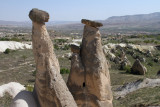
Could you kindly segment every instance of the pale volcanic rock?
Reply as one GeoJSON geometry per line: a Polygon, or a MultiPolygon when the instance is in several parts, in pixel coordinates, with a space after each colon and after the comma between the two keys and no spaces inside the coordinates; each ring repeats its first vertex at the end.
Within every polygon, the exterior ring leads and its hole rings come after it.
{"type": "MultiPolygon", "coordinates": [[[[101,41],[101,36],[98,28],[93,27],[87,23],[88,24],[84,26],[84,30],[82,44],[80,50],[80,54],[76,53],[73,54],[71,62],[71,70],[67,84],[77,103],[78,107],[104,107],[112,107],[112,95],[110,83],[110,77],[107,62],[105,56],[103,52],[101,41]]],[[[82,22],[84,21],[83,19],[82,22]]]]}
{"type": "Polygon", "coordinates": [[[5,52],[6,49],[16,50],[19,49],[32,49],[32,45],[31,45],[24,43],[13,41],[0,41],[0,53],[3,52],[5,52]]]}
{"type": "Polygon", "coordinates": [[[142,52],[147,51],[155,51],[156,48],[157,50],[156,46],[140,45],[130,44],[121,43],[117,44],[109,43],[105,45],[104,44],[103,48],[109,50],[119,48],[125,48],[126,47],[131,49],[138,50],[142,52]]]}
{"type": "Polygon", "coordinates": [[[13,98],[21,91],[25,90],[25,88],[22,84],[15,82],[11,82],[7,84],[5,84],[0,86],[0,99],[2,96],[3,98],[6,93],[7,93],[13,98]]]}
{"type": "Polygon", "coordinates": [[[112,61],[114,61],[116,57],[110,50],[105,50],[107,49],[103,48],[104,53],[106,57],[107,57],[112,61]]]}
{"type": "Polygon", "coordinates": [[[125,97],[126,95],[130,93],[138,90],[142,88],[151,87],[153,88],[157,86],[160,86],[160,79],[154,79],[144,78],[146,79],[141,79],[128,83],[125,84],[119,87],[115,90],[115,94],[117,98],[125,97]]]}

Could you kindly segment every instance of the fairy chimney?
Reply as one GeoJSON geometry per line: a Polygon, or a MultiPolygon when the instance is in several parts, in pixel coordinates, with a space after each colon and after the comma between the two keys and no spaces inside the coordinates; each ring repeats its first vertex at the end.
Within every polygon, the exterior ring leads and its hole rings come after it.
{"type": "Polygon", "coordinates": [[[32,37],[33,51],[36,64],[36,78],[35,83],[34,94],[36,97],[40,106],[43,107],[75,107],[77,106],[72,95],[71,94],[66,85],[60,74],[60,70],[59,63],[54,52],[53,45],[46,28],[45,22],[48,22],[49,18],[49,14],[47,12],[40,10],[36,9],[32,9],[29,14],[29,16],[32,21],[33,26],[32,31],[32,37]]]}
{"type": "Polygon", "coordinates": [[[78,52],[75,49],[71,49],[73,53],[71,61],[71,70],[68,81],[67,83],[68,87],[77,103],[78,107],[112,107],[112,95],[110,81],[110,76],[106,59],[102,49],[101,40],[101,35],[98,28],[99,27],[104,26],[100,23],[84,19],[82,19],[82,23],[85,24],[84,29],[82,44],[78,52]]]}

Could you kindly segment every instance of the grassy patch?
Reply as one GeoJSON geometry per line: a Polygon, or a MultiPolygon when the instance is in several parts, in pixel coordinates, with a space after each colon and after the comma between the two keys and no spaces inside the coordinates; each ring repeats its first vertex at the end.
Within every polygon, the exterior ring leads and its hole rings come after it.
{"type": "MultiPolygon", "coordinates": [[[[4,54],[4,53],[0,54],[0,60],[1,58],[0,65],[0,85],[3,84],[13,81],[18,82],[22,84],[29,84],[31,85],[26,85],[28,91],[33,91],[33,86],[35,79],[35,63],[33,55],[32,50],[26,50],[20,50],[12,51],[8,54],[4,54]]],[[[129,72],[130,68],[131,67],[127,67],[123,70],[117,70],[119,69],[119,65],[114,63],[115,62],[110,62],[111,66],[110,71],[111,84],[113,88],[113,90],[123,84],[138,80],[138,79],[149,78],[157,78],[156,74],[160,69],[159,63],[154,62],[153,57],[147,57],[143,54],[138,51],[135,51],[135,55],[146,59],[146,61],[141,63],[147,68],[148,72],[144,76],[140,75],[135,75],[128,73],[126,73],[127,69],[129,72]]],[[[115,97],[113,101],[114,107],[131,107],[137,105],[160,105],[160,104],[157,99],[160,99],[159,87],[154,87],[156,88],[147,88],[141,89],[135,92],[133,92],[129,94],[124,98],[123,98],[116,100],[115,97]]],[[[59,49],[55,50],[56,55],[59,61],[60,66],[62,75],[63,79],[64,78],[65,82],[67,82],[70,68],[71,66],[71,61],[67,58],[63,58],[62,55],[63,55],[70,52],[70,50],[68,50],[68,46],[66,45],[65,49],[59,49]]],[[[6,94],[3,98],[0,99],[0,106],[8,107],[11,101],[10,96],[6,94]]],[[[133,58],[130,54],[126,54],[127,57],[131,63],[132,66],[136,58],[133,58]]],[[[157,51],[153,52],[153,56],[159,57],[160,53],[160,51],[156,50],[157,51]]],[[[121,52],[118,49],[116,55],[120,56],[121,52]]],[[[59,40],[55,42],[59,42],[61,43],[65,42],[63,40],[59,40]]],[[[125,51],[134,51],[131,49],[125,49],[125,51]]],[[[115,40],[116,43],[120,42],[115,40]]]]}
{"type": "Polygon", "coordinates": [[[114,107],[138,107],[136,106],[140,107],[138,106],[143,105],[142,107],[151,106],[155,106],[160,105],[159,98],[160,100],[160,90],[159,92],[160,88],[160,87],[156,87],[154,88],[148,88],[140,89],[127,95],[125,98],[122,98],[118,100],[115,100],[113,101],[114,107]]]}
{"type": "Polygon", "coordinates": [[[0,99],[0,107],[9,107],[11,103],[12,99],[12,98],[8,93],[4,93],[6,94],[1,98],[0,99]]]}
{"type": "MultiPolygon", "coordinates": [[[[33,58],[32,50],[31,50],[25,49],[27,50],[21,50],[11,51],[10,54],[0,54],[0,60],[1,58],[0,65],[0,84],[4,84],[12,81],[19,82],[22,84],[24,84],[31,83],[27,80],[34,80],[34,78],[36,77],[32,76],[32,70],[33,70],[36,68],[32,65],[35,65],[33,58]],[[28,58],[25,58],[25,62],[24,63],[24,58],[22,58],[23,55],[28,58]]],[[[32,82],[31,82],[32,84],[34,83],[32,82]]]]}

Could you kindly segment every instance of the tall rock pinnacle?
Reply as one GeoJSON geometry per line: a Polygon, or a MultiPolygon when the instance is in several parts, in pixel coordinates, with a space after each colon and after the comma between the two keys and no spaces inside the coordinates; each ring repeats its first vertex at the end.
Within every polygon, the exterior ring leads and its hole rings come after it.
{"type": "Polygon", "coordinates": [[[45,21],[46,23],[49,19],[49,15],[47,12],[40,10],[36,9],[32,9],[29,14],[30,19],[31,19],[33,24],[32,33],[32,37],[33,51],[36,64],[36,71],[37,69],[36,76],[35,87],[34,91],[34,95],[36,96],[40,106],[43,107],[75,107],[77,106],[72,96],[65,83],[60,74],[59,62],[58,61],[54,52],[53,47],[52,41],[51,41],[45,25],[45,21]]]}
{"type": "Polygon", "coordinates": [[[75,48],[75,46],[72,46],[71,49],[73,53],[71,61],[71,70],[67,84],[76,101],[78,107],[112,107],[112,95],[110,83],[110,77],[107,62],[104,54],[102,49],[101,40],[101,35],[98,28],[96,27],[99,27],[104,26],[100,23],[84,19],[82,19],[82,23],[85,24],[84,29],[82,44],[80,48],[75,48]],[[81,53],[76,53],[79,52],[81,53]]]}

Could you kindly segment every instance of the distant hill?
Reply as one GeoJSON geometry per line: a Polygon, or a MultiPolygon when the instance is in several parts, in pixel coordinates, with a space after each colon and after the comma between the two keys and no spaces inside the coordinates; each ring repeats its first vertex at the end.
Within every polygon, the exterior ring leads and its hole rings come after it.
{"type": "Polygon", "coordinates": [[[105,22],[114,24],[115,23],[148,23],[152,22],[152,23],[156,22],[160,22],[160,12],[155,12],[157,13],[145,14],[133,15],[119,16],[114,16],[109,18],[105,20],[105,22]]]}
{"type": "MultiPolygon", "coordinates": [[[[121,16],[114,16],[107,18],[109,19],[103,20],[98,20],[103,23],[104,26],[101,28],[101,32],[105,34],[114,34],[118,33],[127,34],[144,33],[160,33],[160,12],[154,12],[156,13],[146,14],[131,15],[121,16]]],[[[80,20],[79,22],[73,21],[51,21],[46,24],[49,26],[54,26],[55,30],[60,30],[65,32],[66,31],[74,31],[81,32],[82,34],[83,28],[83,24],[80,24],[80,20]]],[[[16,26],[30,26],[31,28],[31,21],[27,22],[22,22],[8,21],[4,21],[0,20],[0,27],[1,25],[16,26]]]]}
{"type": "MultiPolygon", "coordinates": [[[[120,34],[118,33],[125,34],[132,34],[143,33],[147,34],[156,33],[154,34],[160,33],[160,12],[155,12],[157,13],[145,14],[131,15],[121,16],[117,16],[109,17],[108,19],[104,20],[97,20],[102,23],[103,23],[103,27],[101,28],[100,29],[102,34],[120,34]]],[[[63,25],[57,27],[55,28],[60,29],[64,31],[77,31],[77,32],[82,34],[84,25],[79,23],[73,24],[75,23],[63,25]]]]}
{"type": "Polygon", "coordinates": [[[120,33],[127,32],[134,32],[132,31],[137,32],[158,32],[156,33],[160,32],[160,12],[155,12],[157,13],[146,14],[132,15],[120,16],[116,16],[110,17],[107,19],[101,22],[104,24],[103,30],[104,29],[105,31],[105,29],[112,32],[112,31],[117,32],[122,32],[120,33]]]}

